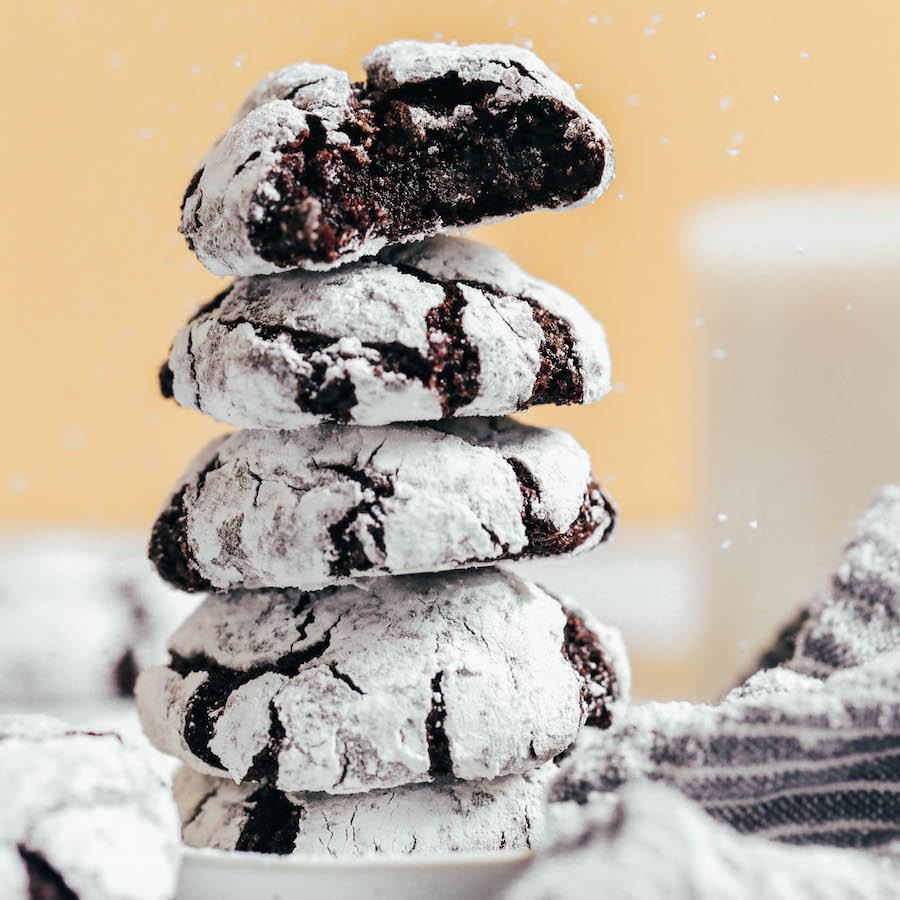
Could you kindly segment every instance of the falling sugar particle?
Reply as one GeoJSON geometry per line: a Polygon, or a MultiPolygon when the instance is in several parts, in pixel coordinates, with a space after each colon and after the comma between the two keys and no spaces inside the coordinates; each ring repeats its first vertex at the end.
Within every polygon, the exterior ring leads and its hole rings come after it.
{"type": "Polygon", "coordinates": [[[809,60],[810,58],[810,53],[807,51],[802,51],[800,54],[800,58],[804,60],[809,60]]]}
{"type": "Polygon", "coordinates": [[[627,108],[637,108],[640,104],[640,95],[636,93],[631,93],[626,96],[625,100],[625,104],[627,108]]]}
{"type": "Polygon", "coordinates": [[[621,394],[625,393],[626,389],[626,385],[624,381],[618,381],[614,383],[613,388],[614,393],[621,394]]]}
{"type": "Polygon", "coordinates": [[[705,326],[706,322],[704,318],[697,316],[694,321],[695,327],[701,327],[705,326]]]}
{"type": "Polygon", "coordinates": [[[849,311],[853,309],[853,303],[847,303],[845,308],[849,311]]]}
{"type": "Polygon", "coordinates": [[[663,20],[663,16],[660,12],[656,12],[651,15],[650,20],[652,24],[656,25],[660,24],[663,20]]]}
{"type": "Polygon", "coordinates": [[[584,87],[583,83],[577,82],[574,85],[575,90],[579,90],[583,88],[584,87]]]}
{"type": "Polygon", "coordinates": [[[652,36],[656,34],[656,29],[650,26],[644,28],[643,33],[646,36],[652,36]]]}
{"type": "Polygon", "coordinates": [[[201,73],[203,68],[199,65],[193,65],[190,70],[192,75],[197,75],[201,73]]]}
{"type": "Polygon", "coordinates": [[[801,244],[797,243],[795,246],[795,250],[797,254],[801,254],[802,255],[805,251],[805,247],[801,244]]]}
{"type": "Polygon", "coordinates": [[[735,157],[739,156],[741,152],[740,148],[730,147],[725,149],[728,156],[735,157]]]}
{"type": "Polygon", "coordinates": [[[721,347],[717,347],[712,351],[712,355],[714,359],[719,360],[726,358],[727,354],[725,350],[721,347]]]}
{"type": "Polygon", "coordinates": [[[521,45],[528,49],[533,49],[534,43],[532,39],[524,38],[519,41],[521,45]]]}
{"type": "Polygon", "coordinates": [[[677,542],[683,542],[685,539],[685,532],[680,530],[673,533],[673,539],[677,542]]]}
{"type": "Polygon", "coordinates": [[[748,527],[749,527],[754,530],[758,528],[758,524],[759,524],[757,520],[750,520],[748,523],[748,527]]]}
{"type": "Polygon", "coordinates": [[[596,14],[588,16],[588,24],[593,25],[597,25],[599,22],[599,18],[596,14]]]}
{"type": "Polygon", "coordinates": [[[724,523],[728,521],[728,515],[721,512],[717,514],[717,521],[720,523],[724,523]]]}
{"type": "Polygon", "coordinates": [[[724,539],[720,544],[720,548],[723,550],[728,550],[732,545],[731,539],[724,539]]]}
{"type": "Polygon", "coordinates": [[[733,144],[739,144],[743,143],[744,139],[744,133],[741,131],[737,131],[732,134],[731,139],[733,144]]]}
{"type": "Polygon", "coordinates": [[[718,55],[714,52],[712,52],[708,54],[708,59],[711,61],[715,61],[718,59],[718,55]]]}
{"type": "Polygon", "coordinates": [[[772,98],[775,103],[779,103],[781,100],[781,96],[777,93],[772,95],[772,98]]]}
{"type": "Polygon", "coordinates": [[[618,193],[616,196],[618,200],[620,200],[624,199],[624,193],[618,193]]]}
{"type": "Polygon", "coordinates": [[[443,33],[439,31],[435,31],[432,36],[432,40],[437,41],[441,41],[443,37],[443,33]]]}
{"type": "Polygon", "coordinates": [[[722,110],[726,110],[732,107],[733,103],[732,98],[726,95],[720,98],[717,103],[718,107],[722,110]]]}
{"type": "Polygon", "coordinates": [[[243,64],[246,59],[246,53],[240,51],[236,56],[234,63],[234,68],[241,68],[243,64]]]}
{"type": "Polygon", "coordinates": [[[701,10],[696,13],[696,18],[700,19],[705,18],[707,14],[705,10],[701,10]]]}
{"type": "Polygon", "coordinates": [[[517,22],[517,18],[514,14],[507,17],[506,23],[507,27],[512,28],[516,26],[517,22]]]}
{"type": "Polygon", "coordinates": [[[120,69],[123,64],[123,56],[119,53],[111,53],[107,60],[108,67],[112,69],[120,69]]]}
{"type": "Polygon", "coordinates": [[[154,134],[154,130],[150,127],[143,127],[138,133],[138,139],[142,141],[147,141],[153,138],[154,134]]]}
{"type": "Polygon", "coordinates": [[[667,145],[671,142],[669,137],[665,137],[661,139],[661,144],[663,145],[667,145]]]}
{"type": "Polygon", "coordinates": [[[15,473],[10,475],[8,481],[8,488],[11,493],[18,494],[24,493],[28,488],[28,479],[26,475],[22,473],[15,473]]]}
{"type": "Polygon", "coordinates": [[[86,435],[83,428],[76,426],[69,426],[64,429],[61,436],[62,444],[64,448],[70,451],[77,451],[82,449],[86,443],[86,435]]]}

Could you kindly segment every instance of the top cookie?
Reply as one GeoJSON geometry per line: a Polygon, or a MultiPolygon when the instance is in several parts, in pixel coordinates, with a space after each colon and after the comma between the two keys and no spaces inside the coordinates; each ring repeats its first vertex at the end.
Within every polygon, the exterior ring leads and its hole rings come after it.
{"type": "Polygon", "coordinates": [[[377,252],[386,245],[419,239],[540,208],[563,208],[594,200],[608,185],[613,173],[612,149],[604,125],[577,100],[573,90],[532,53],[518,46],[495,44],[452,45],[398,40],[375,49],[363,63],[368,81],[352,85],[346,73],[321,64],[299,63],[270,74],[248,95],[232,126],[209,151],[188,187],[183,204],[181,230],[203,264],[214,273],[225,275],[269,274],[295,268],[325,269],[377,252]]]}
{"type": "Polygon", "coordinates": [[[178,334],[159,376],[162,392],[182,405],[242,427],[294,429],[329,421],[373,425],[461,416],[505,415],[541,403],[590,403],[604,396],[610,388],[610,359],[603,328],[576,300],[558,288],[529,275],[499,250],[468,240],[440,237],[383,251],[378,259],[348,265],[330,273],[296,272],[239,279],[198,312],[178,334]]]}

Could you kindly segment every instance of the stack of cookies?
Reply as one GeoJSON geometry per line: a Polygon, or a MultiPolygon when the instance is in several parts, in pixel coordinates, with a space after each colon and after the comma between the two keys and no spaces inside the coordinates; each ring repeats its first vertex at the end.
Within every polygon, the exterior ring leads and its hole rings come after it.
{"type": "Polygon", "coordinates": [[[455,46],[402,41],[378,48],[367,59],[365,84],[325,65],[297,64],[272,74],[254,89],[189,184],[181,228],[200,260],[214,273],[239,276],[182,328],[160,373],[161,388],[179,403],[243,428],[213,442],[191,463],[155,522],[149,552],[162,577],[183,590],[211,592],[169,641],[170,664],[143,672],[136,691],[144,729],[157,747],[185,761],[175,786],[187,844],[228,849],[346,855],[528,847],[540,838],[543,783],[583,725],[608,727],[615,703],[627,692],[628,672],[618,635],[542,589],[492,565],[507,560],[571,554],[595,547],[611,533],[615,507],[592,478],[587,454],[566,432],[528,427],[503,417],[539,403],[590,403],[610,390],[610,363],[603,329],[572,296],[527,274],[498,250],[441,234],[534,209],[571,207],[598,197],[612,178],[612,150],[602,125],[537,57],[517,46],[455,46]]]}

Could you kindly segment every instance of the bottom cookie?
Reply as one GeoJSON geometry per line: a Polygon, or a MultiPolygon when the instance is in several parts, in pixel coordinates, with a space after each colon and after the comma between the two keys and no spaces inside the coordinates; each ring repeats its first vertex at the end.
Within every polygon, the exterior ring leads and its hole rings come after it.
{"type": "Polygon", "coordinates": [[[264,784],[239,784],[182,767],[174,778],[174,793],[182,820],[183,840],[188,846],[300,856],[348,858],[381,855],[440,855],[448,853],[524,850],[539,844],[544,834],[544,797],[546,785],[557,769],[552,762],[523,774],[488,780],[464,781],[449,780],[346,795],[319,793],[286,793],[264,784]]]}

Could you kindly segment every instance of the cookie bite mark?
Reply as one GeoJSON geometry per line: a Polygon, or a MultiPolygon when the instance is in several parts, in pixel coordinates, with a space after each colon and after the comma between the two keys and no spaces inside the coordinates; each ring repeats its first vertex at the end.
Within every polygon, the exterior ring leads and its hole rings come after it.
{"type": "Polygon", "coordinates": [[[299,830],[301,818],[304,810],[302,806],[293,804],[284,793],[268,785],[263,785],[246,799],[248,814],[234,850],[284,855],[290,854],[294,851],[299,830]]]}
{"type": "Polygon", "coordinates": [[[519,484],[523,500],[522,519],[528,542],[522,553],[507,557],[512,559],[524,556],[546,556],[562,554],[577,548],[591,537],[599,526],[604,528],[599,542],[606,541],[614,529],[616,510],[612,501],[604,495],[596,481],[592,480],[587,488],[582,506],[575,520],[565,531],[560,531],[549,521],[536,514],[534,510],[535,502],[539,497],[540,489],[532,473],[522,461],[510,456],[506,461],[513,471],[519,484]]]}
{"type": "Polygon", "coordinates": [[[603,182],[607,151],[576,110],[552,96],[533,96],[510,102],[496,100],[502,85],[493,81],[464,81],[453,71],[439,77],[382,90],[361,84],[354,86],[356,105],[340,129],[351,139],[349,144],[330,142],[320,118],[307,113],[308,128],[297,140],[276,148],[281,156],[254,195],[254,215],[247,226],[250,243],[260,257],[284,269],[310,262],[330,264],[361,241],[376,238],[392,243],[445,228],[460,228],[490,217],[514,215],[538,207],[569,205],[590,193],[603,182]]]}
{"type": "Polygon", "coordinates": [[[28,850],[22,845],[18,845],[18,852],[25,866],[28,879],[28,900],[78,900],[78,896],[68,887],[59,872],[51,866],[44,856],[36,852],[28,850]]]}
{"type": "Polygon", "coordinates": [[[440,671],[431,680],[431,706],[425,720],[425,724],[429,761],[429,774],[432,778],[453,775],[453,766],[449,738],[445,729],[446,709],[441,684],[444,672],[440,671]]]}
{"type": "Polygon", "coordinates": [[[566,619],[562,649],[563,655],[572,665],[582,682],[581,695],[583,707],[586,713],[585,725],[607,729],[612,723],[610,705],[620,694],[614,670],[610,667],[596,634],[587,625],[581,616],[563,606],[566,619]]]}

